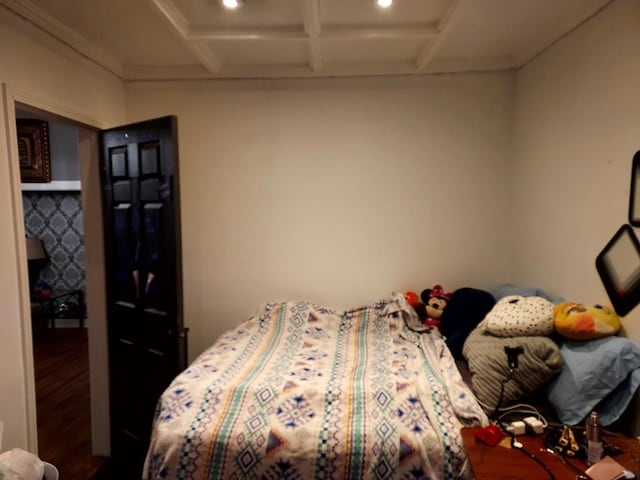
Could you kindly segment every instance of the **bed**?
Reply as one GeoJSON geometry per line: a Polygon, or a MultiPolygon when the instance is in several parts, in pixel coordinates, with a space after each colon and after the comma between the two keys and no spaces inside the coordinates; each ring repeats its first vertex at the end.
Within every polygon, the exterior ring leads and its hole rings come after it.
{"type": "Polygon", "coordinates": [[[460,427],[486,425],[487,418],[468,386],[464,383],[441,334],[436,330],[419,331],[417,316],[399,293],[371,305],[339,312],[304,302],[268,303],[261,312],[219,338],[170,384],[159,400],[143,474],[145,479],[358,479],[442,479],[473,478],[463,449],[460,427]]]}

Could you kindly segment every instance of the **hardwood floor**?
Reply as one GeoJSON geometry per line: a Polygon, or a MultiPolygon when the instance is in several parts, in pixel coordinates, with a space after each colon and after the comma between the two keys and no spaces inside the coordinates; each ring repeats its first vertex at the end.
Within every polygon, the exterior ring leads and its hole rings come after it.
{"type": "Polygon", "coordinates": [[[33,341],[36,389],[39,458],[55,465],[59,471],[61,480],[89,480],[107,460],[103,457],[94,457],[91,453],[90,399],[87,328],[58,328],[54,331],[47,329],[41,329],[34,331],[33,341]]]}

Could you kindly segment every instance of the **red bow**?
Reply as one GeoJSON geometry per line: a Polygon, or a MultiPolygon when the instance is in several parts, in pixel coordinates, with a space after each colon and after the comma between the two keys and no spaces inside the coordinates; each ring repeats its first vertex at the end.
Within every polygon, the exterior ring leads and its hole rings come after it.
{"type": "Polygon", "coordinates": [[[429,295],[431,297],[440,297],[444,298],[448,301],[450,300],[451,296],[451,292],[446,292],[446,294],[441,286],[442,285],[434,285],[429,295]]]}

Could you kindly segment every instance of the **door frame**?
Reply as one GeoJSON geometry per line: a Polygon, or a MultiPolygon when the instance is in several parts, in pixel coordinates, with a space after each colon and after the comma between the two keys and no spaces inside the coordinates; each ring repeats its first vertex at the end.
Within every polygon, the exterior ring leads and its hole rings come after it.
{"type": "MultiPolygon", "coordinates": [[[[79,135],[78,151],[80,161],[81,187],[81,200],[84,222],[85,253],[88,324],[89,352],[92,455],[110,456],[109,397],[105,284],[104,275],[104,252],[102,232],[102,206],[98,154],[98,130],[105,127],[102,122],[83,113],[20,90],[3,83],[2,88],[6,122],[5,133],[7,139],[17,139],[15,120],[17,103],[50,113],[52,117],[62,117],[78,127],[79,135]]],[[[11,207],[14,218],[13,230],[17,254],[18,287],[20,306],[20,323],[24,368],[24,388],[26,399],[26,420],[27,446],[30,452],[38,453],[36,399],[31,317],[25,239],[24,218],[17,146],[17,141],[10,141],[8,147],[11,193],[11,207]]]]}

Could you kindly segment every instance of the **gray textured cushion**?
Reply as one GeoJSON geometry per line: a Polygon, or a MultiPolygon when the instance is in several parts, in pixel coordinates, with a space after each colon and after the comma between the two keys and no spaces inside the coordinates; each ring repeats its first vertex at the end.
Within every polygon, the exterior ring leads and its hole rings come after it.
{"type": "Polygon", "coordinates": [[[502,407],[515,403],[542,387],[561,370],[563,363],[563,358],[557,345],[550,338],[542,336],[498,337],[485,332],[483,321],[478,327],[471,332],[464,345],[463,354],[468,364],[471,375],[472,388],[478,399],[485,409],[491,410],[495,408],[499,399],[501,386],[504,379],[508,377],[508,368],[507,357],[504,346],[513,347],[522,346],[525,352],[518,357],[518,367],[514,374],[512,379],[505,384],[502,407]]]}

